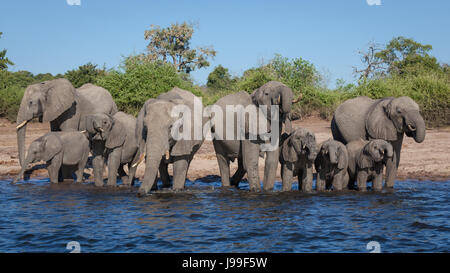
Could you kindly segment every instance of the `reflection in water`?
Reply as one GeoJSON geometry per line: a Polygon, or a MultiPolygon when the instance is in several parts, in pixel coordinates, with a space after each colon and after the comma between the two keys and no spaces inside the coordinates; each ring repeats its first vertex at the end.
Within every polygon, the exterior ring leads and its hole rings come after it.
{"type": "Polygon", "coordinates": [[[7,181],[0,181],[0,252],[68,252],[65,245],[71,241],[79,241],[83,252],[311,252],[367,252],[366,246],[369,241],[379,241],[382,252],[448,252],[450,232],[448,224],[450,199],[448,193],[449,182],[424,182],[408,181],[398,182],[394,191],[382,193],[359,193],[355,192],[337,193],[304,194],[297,192],[280,193],[281,183],[276,184],[276,193],[248,193],[248,184],[242,183],[241,189],[221,188],[219,182],[187,181],[187,191],[177,193],[164,189],[145,198],[136,198],[136,188],[96,188],[92,183],[80,185],[66,182],[55,185],[49,184],[48,179],[26,181],[13,186],[7,181]]]}

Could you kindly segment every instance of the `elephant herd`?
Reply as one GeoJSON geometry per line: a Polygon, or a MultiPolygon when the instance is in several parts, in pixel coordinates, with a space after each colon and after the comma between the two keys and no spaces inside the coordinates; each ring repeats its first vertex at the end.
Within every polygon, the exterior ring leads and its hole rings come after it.
{"type": "Polygon", "coordinates": [[[184,189],[187,174],[191,161],[205,139],[205,134],[196,137],[194,125],[199,122],[202,128],[208,124],[220,171],[223,186],[237,186],[246,173],[251,191],[260,191],[259,158],[265,158],[263,184],[263,190],[273,190],[278,164],[281,163],[282,191],[291,191],[294,176],[298,176],[299,190],[309,192],[313,190],[313,165],[317,173],[316,191],[354,189],[366,191],[368,181],[372,181],[373,190],[381,191],[383,184],[383,173],[386,168],[386,187],[393,187],[400,159],[400,153],[404,133],[419,143],[425,139],[425,125],[417,104],[410,97],[391,97],[374,100],[367,97],[359,97],[345,101],[336,109],[331,124],[333,138],[317,145],[314,133],[305,128],[292,129],[290,114],[294,101],[292,89],[279,82],[272,81],[258,88],[251,94],[242,91],[228,95],[218,100],[208,111],[196,113],[196,103],[201,100],[191,92],[175,88],[145,102],[137,117],[118,111],[116,104],[108,91],[92,84],[86,84],[76,90],[67,79],[57,79],[28,86],[24,94],[17,117],[17,135],[19,158],[22,168],[15,182],[22,177],[31,162],[46,161],[50,182],[55,183],[75,173],[77,182],[82,182],[84,169],[91,153],[95,186],[104,186],[103,173],[106,164],[108,171],[107,186],[115,186],[118,175],[125,185],[133,186],[137,167],[145,158],[145,173],[138,191],[140,197],[156,189],[158,174],[163,186],[178,190],[184,189]],[[263,118],[266,130],[251,131],[254,122],[246,116],[241,120],[238,112],[234,112],[225,119],[210,109],[228,110],[230,106],[255,107],[258,111],[258,121],[263,118]],[[27,123],[36,117],[41,122],[50,122],[51,131],[32,142],[25,155],[25,137],[27,123]],[[173,115],[180,107],[189,110],[193,115],[173,115]],[[234,174],[230,175],[230,162],[237,160],[238,168],[234,174]],[[234,136],[241,132],[245,137],[223,138],[223,133],[230,134],[234,136]],[[168,164],[173,164],[173,176],[170,180],[168,164]],[[264,148],[275,140],[276,146],[271,149],[264,148]],[[276,106],[276,111],[268,111],[267,107],[276,106]],[[123,169],[126,164],[128,173],[123,169]],[[238,122],[229,122],[229,118],[238,122]],[[267,137],[269,131],[271,138],[267,137]]]}

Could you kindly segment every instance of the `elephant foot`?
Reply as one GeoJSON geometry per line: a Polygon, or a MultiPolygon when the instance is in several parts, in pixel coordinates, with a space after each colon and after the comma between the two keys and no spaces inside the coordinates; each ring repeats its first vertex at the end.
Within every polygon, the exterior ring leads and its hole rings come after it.
{"type": "Polygon", "coordinates": [[[140,198],[145,197],[151,195],[149,194],[145,191],[146,190],[140,188],[138,191],[137,196],[138,197],[140,198]]]}

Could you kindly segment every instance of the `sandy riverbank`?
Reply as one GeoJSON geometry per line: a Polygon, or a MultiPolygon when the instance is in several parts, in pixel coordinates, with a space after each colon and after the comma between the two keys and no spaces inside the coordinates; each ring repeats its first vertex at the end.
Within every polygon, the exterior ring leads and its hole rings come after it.
{"type": "MultiPolygon", "coordinates": [[[[424,143],[415,143],[413,139],[407,137],[404,139],[400,165],[398,175],[398,179],[412,179],[441,181],[450,179],[450,128],[441,128],[428,130],[424,143]]],[[[0,177],[5,178],[10,178],[17,174],[20,169],[18,161],[17,145],[15,125],[4,119],[0,119],[0,177]]],[[[195,156],[188,173],[188,178],[193,180],[211,175],[219,175],[219,170],[212,143],[209,141],[205,141],[201,148],[195,156]]],[[[331,137],[330,122],[312,117],[301,121],[294,121],[293,127],[306,127],[315,133],[317,142],[319,143],[331,137]]],[[[49,124],[30,123],[27,128],[27,137],[26,142],[28,146],[31,141],[49,131],[49,124]]],[[[47,176],[46,169],[39,169],[32,172],[32,176],[47,176]]],[[[138,169],[137,174],[139,178],[143,176],[145,164],[141,164],[138,169]]],[[[260,173],[262,179],[263,173],[264,160],[260,158],[260,173]]],[[[233,173],[237,166],[237,162],[231,164],[233,173]]],[[[92,173],[92,169],[87,169],[85,173],[92,173]]],[[[277,180],[280,180],[279,171],[278,167],[277,180]]]]}

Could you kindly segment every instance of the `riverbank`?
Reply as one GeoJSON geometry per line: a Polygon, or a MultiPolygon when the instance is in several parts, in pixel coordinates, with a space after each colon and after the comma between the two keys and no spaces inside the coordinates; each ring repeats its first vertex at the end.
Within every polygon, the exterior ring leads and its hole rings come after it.
{"type": "MultiPolygon", "coordinates": [[[[450,127],[445,128],[433,129],[427,130],[425,141],[419,144],[414,142],[412,138],[405,137],[401,155],[401,160],[398,172],[398,180],[408,179],[442,181],[450,180],[450,127]]],[[[14,177],[20,170],[18,159],[17,145],[15,125],[4,119],[0,119],[0,178],[6,179],[14,177]]],[[[193,180],[210,176],[219,176],[219,170],[213,146],[211,141],[205,141],[192,162],[188,174],[188,179],[193,180]]],[[[300,121],[294,121],[292,126],[308,128],[316,134],[316,139],[318,143],[332,137],[330,129],[330,123],[316,117],[311,117],[300,121]]],[[[35,139],[49,131],[49,125],[35,122],[28,125],[26,143],[27,146],[35,139]]],[[[47,176],[47,171],[44,169],[36,169],[30,176],[47,176]]],[[[138,178],[143,177],[145,164],[141,164],[138,168],[137,173],[138,178]]],[[[264,160],[260,158],[260,176],[262,180],[263,174],[264,160]]],[[[237,162],[231,163],[231,171],[234,172],[237,167],[237,162]]],[[[277,180],[280,181],[280,166],[277,173],[277,180]]],[[[86,173],[92,174],[92,169],[86,169],[86,173]]],[[[171,174],[171,166],[169,171],[171,174]]]]}

